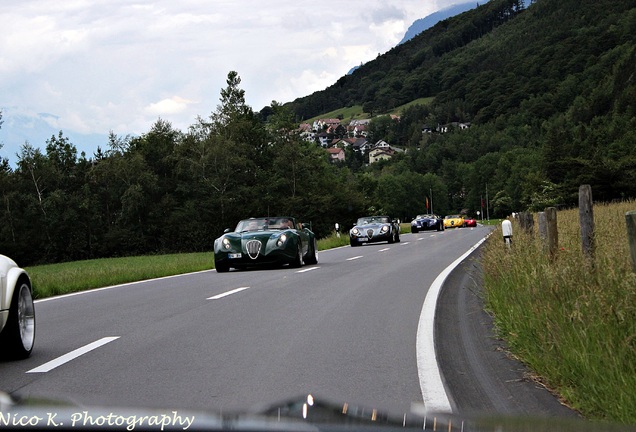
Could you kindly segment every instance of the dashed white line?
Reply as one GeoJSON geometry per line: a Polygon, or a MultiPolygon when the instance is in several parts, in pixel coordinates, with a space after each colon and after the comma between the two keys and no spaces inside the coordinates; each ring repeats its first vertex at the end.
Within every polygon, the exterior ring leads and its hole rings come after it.
{"type": "Polygon", "coordinates": [[[241,287],[233,290],[222,293],[211,297],[207,298],[207,300],[216,300],[248,289],[251,287],[241,287]]]}
{"type": "Polygon", "coordinates": [[[378,250],[378,252],[384,252],[390,250],[390,248],[386,248],[378,250]]]}
{"type": "Polygon", "coordinates": [[[362,256],[356,256],[352,257],[345,260],[350,261],[356,260],[364,257],[362,256]]]}
{"type": "Polygon", "coordinates": [[[84,346],[48,362],[36,368],[27,371],[26,373],[45,373],[74,359],[93,350],[102,346],[119,338],[119,336],[115,337],[106,337],[84,346]]]}
{"type": "Polygon", "coordinates": [[[311,268],[307,268],[302,270],[297,271],[297,273],[303,273],[318,269],[321,267],[309,267],[311,268]]]}

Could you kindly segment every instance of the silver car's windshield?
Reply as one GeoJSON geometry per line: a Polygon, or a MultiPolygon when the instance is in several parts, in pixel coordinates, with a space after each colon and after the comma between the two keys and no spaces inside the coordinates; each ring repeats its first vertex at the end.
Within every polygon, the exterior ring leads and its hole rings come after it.
{"type": "Polygon", "coordinates": [[[376,223],[390,223],[390,219],[389,217],[381,216],[372,216],[374,217],[369,217],[359,218],[357,222],[357,225],[364,225],[376,223]]]}

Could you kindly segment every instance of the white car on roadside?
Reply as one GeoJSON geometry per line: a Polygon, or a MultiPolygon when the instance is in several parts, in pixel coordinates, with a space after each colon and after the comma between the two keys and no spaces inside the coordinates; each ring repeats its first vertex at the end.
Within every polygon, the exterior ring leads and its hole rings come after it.
{"type": "Polygon", "coordinates": [[[0,352],[10,358],[21,359],[28,357],[31,353],[34,345],[35,335],[35,310],[33,298],[31,281],[26,271],[18,266],[13,260],[0,254],[0,352]]]}

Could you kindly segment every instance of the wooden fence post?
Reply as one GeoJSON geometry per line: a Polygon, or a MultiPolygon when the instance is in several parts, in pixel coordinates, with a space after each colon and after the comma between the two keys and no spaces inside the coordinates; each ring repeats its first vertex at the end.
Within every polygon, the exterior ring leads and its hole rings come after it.
{"type": "Polygon", "coordinates": [[[581,185],[579,189],[579,214],[581,241],[583,254],[590,260],[594,260],[595,250],[595,231],[593,211],[592,191],[590,185],[581,185]]]}
{"type": "Polygon", "coordinates": [[[628,240],[630,247],[631,256],[632,264],[633,271],[636,272],[636,211],[630,211],[625,214],[626,219],[628,240]]]}
{"type": "Polygon", "coordinates": [[[545,209],[547,225],[547,236],[548,248],[547,248],[551,258],[554,258],[558,249],[558,240],[557,217],[557,209],[554,207],[549,207],[545,209]]]}
{"type": "Polygon", "coordinates": [[[528,234],[533,234],[534,225],[534,221],[533,214],[530,212],[521,212],[520,215],[520,225],[523,230],[528,234]]]}
{"type": "Polygon", "coordinates": [[[548,240],[548,229],[547,216],[545,212],[538,212],[538,228],[539,238],[541,242],[544,254],[548,248],[547,238],[548,240]]]}

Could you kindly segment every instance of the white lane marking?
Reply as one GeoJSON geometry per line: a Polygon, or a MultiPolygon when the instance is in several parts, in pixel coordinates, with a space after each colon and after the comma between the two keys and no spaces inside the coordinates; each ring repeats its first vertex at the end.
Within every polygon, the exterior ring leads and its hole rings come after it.
{"type": "Polygon", "coordinates": [[[456,267],[479,246],[485,241],[487,237],[481,240],[441,272],[430,287],[426,296],[418,325],[416,345],[418,372],[423,400],[428,412],[453,412],[442,380],[436,356],[434,338],[434,327],[435,313],[438,297],[445,280],[452,271],[456,267]]]}
{"type": "Polygon", "coordinates": [[[345,260],[350,261],[356,260],[364,257],[362,256],[356,256],[352,257],[345,260]]]}
{"type": "Polygon", "coordinates": [[[297,273],[303,273],[318,269],[321,267],[311,267],[309,268],[308,268],[297,271],[297,273]]]}
{"type": "Polygon", "coordinates": [[[405,246],[403,245],[407,245],[411,242],[402,242],[404,243],[400,243],[400,245],[405,246]]]}
{"type": "Polygon", "coordinates": [[[115,337],[106,337],[84,346],[48,362],[36,368],[27,371],[26,373],[45,373],[78,357],[115,340],[119,338],[119,336],[115,337]]]}
{"type": "Polygon", "coordinates": [[[420,241],[425,239],[423,237],[419,237],[417,240],[420,241]]]}
{"type": "Polygon", "coordinates": [[[384,252],[390,250],[390,248],[386,248],[378,250],[378,252],[384,252]]]}
{"type": "Polygon", "coordinates": [[[207,300],[216,300],[248,289],[251,287],[241,287],[217,295],[207,298],[207,300]]]}

